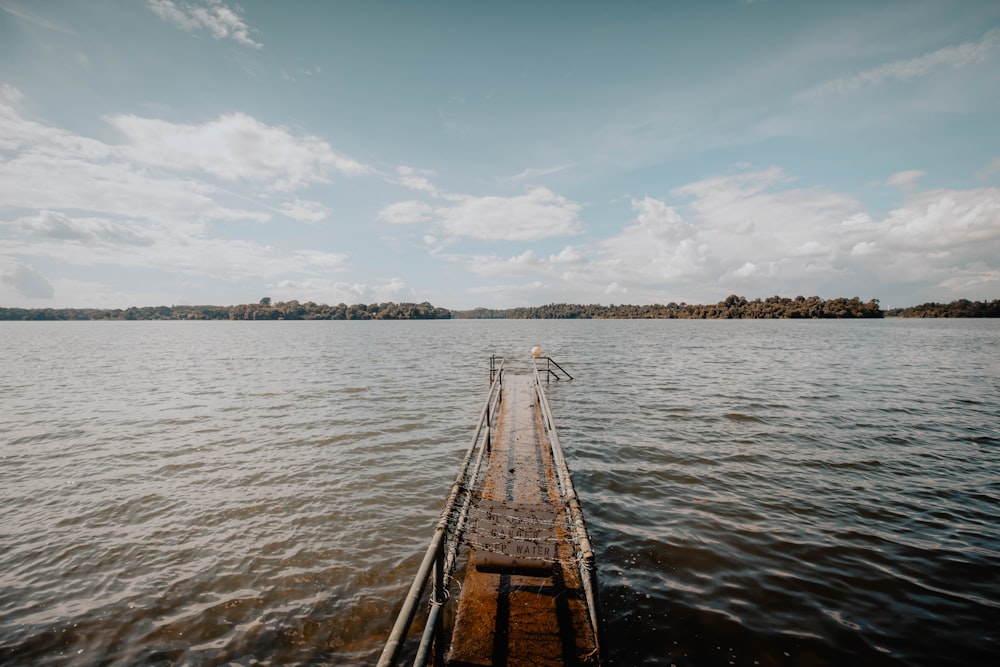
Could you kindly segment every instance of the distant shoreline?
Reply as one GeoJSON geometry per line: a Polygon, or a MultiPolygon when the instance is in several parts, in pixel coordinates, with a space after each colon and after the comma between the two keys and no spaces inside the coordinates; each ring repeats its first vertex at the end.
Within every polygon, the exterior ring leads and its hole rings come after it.
{"type": "Polygon", "coordinates": [[[333,306],[299,301],[273,302],[266,297],[258,303],[229,306],[196,305],[136,307],[123,309],[69,308],[52,309],[0,308],[0,321],[173,320],[422,320],[445,319],[877,319],[887,317],[916,318],[1000,318],[1000,299],[980,302],[961,299],[945,304],[931,302],[908,308],[880,309],[877,298],[864,303],[856,297],[823,300],[816,296],[788,298],[777,296],[751,300],[734,295],[716,304],[698,305],[679,303],[644,305],[605,305],[550,304],[545,306],[492,309],[450,310],[433,306],[429,303],[396,303],[390,302],[333,306]]]}

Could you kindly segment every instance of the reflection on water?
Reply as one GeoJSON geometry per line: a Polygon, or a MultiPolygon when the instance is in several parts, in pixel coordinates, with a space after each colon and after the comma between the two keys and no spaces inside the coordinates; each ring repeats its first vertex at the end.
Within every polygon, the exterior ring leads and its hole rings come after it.
{"type": "Polygon", "coordinates": [[[66,665],[185,664],[370,664],[375,660],[428,539],[487,389],[487,359],[494,351],[524,360],[538,343],[577,379],[550,385],[550,400],[598,550],[608,659],[616,665],[990,664],[999,652],[1000,481],[997,475],[1000,438],[1000,325],[987,321],[762,322],[622,321],[454,322],[80,323],[0,323],[6,369],[0,375],[0,462],[4,478],[0,519],[0,663],[66,665]]]}

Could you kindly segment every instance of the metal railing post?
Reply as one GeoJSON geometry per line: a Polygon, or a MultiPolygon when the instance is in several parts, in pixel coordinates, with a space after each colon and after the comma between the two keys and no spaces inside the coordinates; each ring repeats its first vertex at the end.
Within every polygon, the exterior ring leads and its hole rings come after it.
{"type": "MultiPolygon", "coordinates": [[[[445,553],[443,542],[438,553],[438,557],[435,570],[434,593],[434,605],[441,609],[447,599],[447,592],[445,588],[445,553]]],[[[435,620],[433,649],[434,653],[434,665],[444,665],[444,626],[443,619],[439,614],[435,620]]]]}
{"type": "Polygon", "coordinates": [[[492,450],[491,435],[492,430],[491,423],[491,418],[490,407],[489,402],[487,402],[486,411],[486,424],[485,447],[485,451],[490,454],[492,450]]]}

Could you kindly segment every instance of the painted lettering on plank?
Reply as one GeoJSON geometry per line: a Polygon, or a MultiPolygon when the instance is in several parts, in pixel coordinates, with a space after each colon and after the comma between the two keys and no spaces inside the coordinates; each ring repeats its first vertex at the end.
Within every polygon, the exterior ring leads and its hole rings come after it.
{"type": "Polygon", "coordinates": [[[554,542],[555,533],[554,526],[557,519],[556,509],[551,506],[543,504],[505,503],[484,501],[477,507],[478,519],[476,544],[482,549],[516,559],[520,558],[552,560],[556,554],[554,542]]]}

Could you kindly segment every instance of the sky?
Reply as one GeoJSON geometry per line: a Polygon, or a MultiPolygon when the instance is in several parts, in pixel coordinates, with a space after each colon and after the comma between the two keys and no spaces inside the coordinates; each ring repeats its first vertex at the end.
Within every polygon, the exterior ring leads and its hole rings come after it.
{"type": "Polygon", "coordinates": [[[324,2],[243,0],[0,0],[0,306],[42,308],[256,303],[262,298],[323,303],[423,302],[451,309],[571,304],[716,303],[732,293],[752,298],[808,296],[878,298],[884,307],[1000,298],[1000,1],[747,0],[632,2],[324,2]]]}

